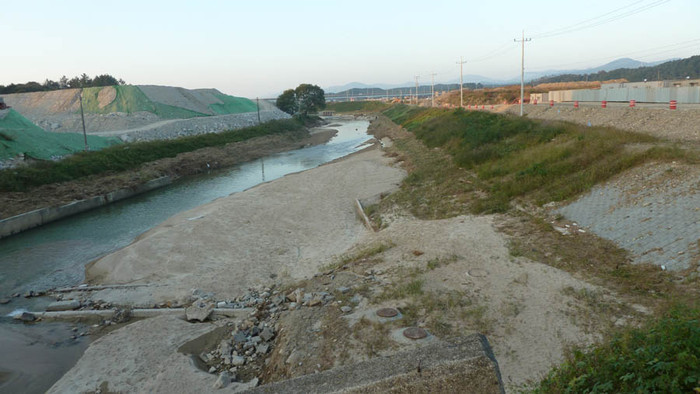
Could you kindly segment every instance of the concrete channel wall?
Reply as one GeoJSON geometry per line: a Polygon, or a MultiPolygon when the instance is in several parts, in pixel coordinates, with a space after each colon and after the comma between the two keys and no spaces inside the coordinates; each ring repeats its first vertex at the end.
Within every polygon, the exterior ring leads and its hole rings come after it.
{"type": "Polygon", "coordinates": [[[306,375],[294,379],[263,385],[243,392],[247,394],[274,393],[363,393],[467,393],[500,394],[505,393],[499,367],[486,337],[480,334],[473,334],[468,336],[448,341],[437,341],[389,356],[373,358],[363,362],[341,366],[318,373],[306,375]]]}
{"type": "Polygon", "coordinates": [[[72,202],[65,205],[54,207],[48,207],[0,220],[0,239],[39,226],[80,213],[152,190],[171,184],[173,180],[169,177],[165,176],[147,182],[137,187],[125,189],[121,189],[99,196],[72,202]]]}

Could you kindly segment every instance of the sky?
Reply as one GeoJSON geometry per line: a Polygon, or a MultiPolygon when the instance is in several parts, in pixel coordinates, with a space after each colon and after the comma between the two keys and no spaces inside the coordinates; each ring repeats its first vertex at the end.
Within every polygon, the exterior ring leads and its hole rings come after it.
{"type": "Polygon", "coordinates": [[[429,84],[433,73],[435,83],[459,80],[459,56],[465,60],[464,73],[506,80],[520,76],[521,45],[513,40],[526,32],[525,71],[591,68],[622,57],[651,61],[700,55],[700,1],[696,0],[478,0],[432,0],[428,1],[394,0],[244,0],[210,0],[72,1],[6,0],[0,8],[0,33],[3,37],[0,55],[0,85],[74,76],[108,74],[132,84],[168,85],[189,88],[216,88],[225,93],[245,97],[271,97],[305,82],[326,88],[353,82],[395,84],[414,81],[416,74],[422,84],[429,84]]]}

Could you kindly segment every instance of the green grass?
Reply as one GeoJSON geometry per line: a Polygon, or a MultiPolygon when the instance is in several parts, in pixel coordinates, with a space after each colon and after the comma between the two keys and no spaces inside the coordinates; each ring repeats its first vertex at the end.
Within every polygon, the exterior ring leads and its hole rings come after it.
{"type": "Polygon", "coordinates": [[[700,310],[683,307],[675,307],[659,319],[642,328],[628,328],[618,333],[607,343],[585,350],[574,350],[564,364],[554,369],[533,391],[537,393],[610,393],[614,392],[637,393],[663,392],[674,393],[688,393],[700,391],[700,310]]]}
{"type": "Polygon", "coordinates": [[[672,146],[659,146],[641,149],[625,149],[632,145],[640,146],[660,142],[651,136],[608,128],[588,127],[567,123],[550,123],[512,116],[476,111],[429,109],[397,105],[383,112],[391,119],[413,133],[429,148],[440,148],[449,153],[456,165],[478,175],[480,186],[488,192],[487,196],[473,202],[472,211],[476,213],[506,212],[515,199],[527,197],[539,205],[552,201],[566,200],[589,190],[593,186],[631,168],[651,160],[685,160],[691,162],[699,162],[698,154],[672,146]]]}
{"type": "Polygon", "coordinates": [[[168,157],[175,157],[178,153],[188,152],[207,147],[220,146],[233,142],[237,142],[265,135],[287,133],[291,132],[301,136],[307,131],[299,120],[273,120],[260,125],[237,130],[192,136],[171,140],[147,141],[113,146],[99,151],[81,152],[66,158],[58,162],[47,162],[39,163],[35,166],[14,168],[0,171],[0,191],[23,191],[35,186],[72,180],[87,176],[105,173],[113,173],[133,169],[145,163],[168,157]]]}
{"type": "Polygon", "coordinates": [[[381,111],[387,109],[389,106],[389,104],[377,101],[356,101],[352,102],[342,102],[326,103],[326,110],[329,110],[339,112],[368,112],[381,111]]]}
{"type": "Polygon", "coordinates": [[[441,151],[428,150],[420,141],[412,138],[396,139],[390,151],[406,164],[409,174],[404,179],[399,190],[393,193],[379,203],[379,211],[389,210],[391,206],[396,205],[406,208],[415,216],[422,219],[441,219],[469,213],[476,183],[475,178],[470,173],[458,167],[450,156],[441,151]]]}

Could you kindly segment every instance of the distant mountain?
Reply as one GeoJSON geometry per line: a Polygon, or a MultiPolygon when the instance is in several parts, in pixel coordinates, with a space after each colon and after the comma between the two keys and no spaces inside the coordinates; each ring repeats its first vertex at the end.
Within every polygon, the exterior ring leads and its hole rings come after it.
{"type": "MultiPolygon", "coordinates": [[[[608,72],[613,70],[622,69],[635,69],[645,67],[653,67],[660,64],[675,60],[677,59],[670,59],[653,62],[644,62],[628,58],[621,58],[600,66],[585,69],[563,70],[549,70],[538,72],[525,73],[525,80],[533,80],[545,77],[550,77],[567,74],[574,74],[578,75],[595,74],[602,71],[608,72]]],[[[518,77],[516,81],[520,81],[518,77]]]]}
{"type": "Polygon", "coordinates": [[[645,80],[655,80],[659,79],[663,80],[693,78],[692,79],[700,78],[700,56],[693,56],[688,58],[661,62],[647,63],[640,67],[617,68],[609,70],[600,70],[593,72],[574,72],[552,76],[550,75],[533,80],[533,83],[566,82],[586,80],[595,81],[601,81],[617,79],[625,79],[631,82],[637,82],[645,80]]]}
{"type": "MultiPolygon", "coordinates": [[[[595,74],[602,71],[607,72],[618,69],[634,69],[646,67],[653,67],[676,59],[671,59],[653,62],[644,62],[629,58],[621,58],[599,66],[585,69],[565,70],[549,70],[537,72],[525,72],[525,80],[530,81],[564,75],[580,75],[595,74]]],[[[330,86],[324,89],[328,93],[335,93],[356,92],[369,89],[378,89],[382,90],[403,88],[407,90],[415,86],[415,82],[410,81],[400,84],[385,84],[381,83],[373,84],[367,84],[359,82],[352,82],[344,85],[330,86]]],[[[496,79],[487,77],[480,75],[469,74],[463,76],[464,83],[478,83],[482,85],[489,86],[506,85],[520,83],[520,76],[508,79],[496,79]]],[[[453,79],[442,82],[447,85],[458,84],[460,79],[453,79]]],[[[424,82],[419,86],[426,86],[424,82]]]]}
{"type": "Polygon", "coordinates": [[[343,85],[335,86],[331,86],[324,89],[325,92],[330,93],[336,93],[354,89],[369,89],[373,88],[384,89],[391,89],[398,88],[406,86],[410,86],[413,84],[411,82],[407,82],[402,84],[384,84],[380,83],[376,84],[366,84],[358,82],[353,82],[343,85]]]}
{"type": "MultiPolygon", "coordinates": [[[[381,83],[373,84],[366,84],[359,82],[352,82],[344,85],[332,86],[323,89],[327,93],[340,93],[355,89],[363,90],[364,89],[372,89],[372,88],[385,90],[392,89],[403,89],[407,90],[411,88],[415,88],[415,81],[408,82],[397,84],[385,84],[381,83]]],[[[479,75],[468,74],[463,76],[463,82],[480,83],[486,85],[495,85],[502,84],[503,81],[479,75]]],[[[444,82],[444,84],[452,84],[459,83],[459,79],[444,82]]],[[[419,86],[426,86],[425,81],[419,81],[419,86]]]]}

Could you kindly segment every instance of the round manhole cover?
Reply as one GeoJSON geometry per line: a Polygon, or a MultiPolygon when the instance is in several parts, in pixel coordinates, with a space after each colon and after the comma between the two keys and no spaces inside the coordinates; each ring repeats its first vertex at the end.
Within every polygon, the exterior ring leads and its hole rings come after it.
{"type": "Polygon", "coordinates": [[[397,309],[393,308],[383,308],[376,311],[376,314],[380,317],[388,318],[397,316],[399,313],[397,309]]]}
{"type": "Polygon", "coordinates": [[[408,328],[403,331],[403,335],[408,338],[413,340],[422,339],[426,337],[427,337],[427,332],[423,329],[419,327],[412,327],[408,328]]]}
{"type": "Polygon", "coordinates": [[[488,273],[486,270],[482,269],[472,269],[467,272],[468,275],[472,277],[484,277],[488,275],[488,273]]]}

